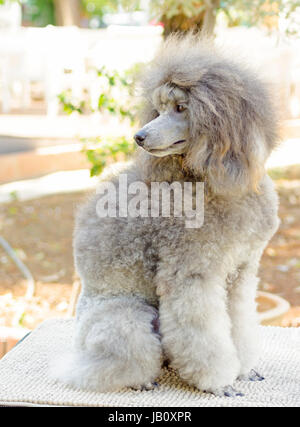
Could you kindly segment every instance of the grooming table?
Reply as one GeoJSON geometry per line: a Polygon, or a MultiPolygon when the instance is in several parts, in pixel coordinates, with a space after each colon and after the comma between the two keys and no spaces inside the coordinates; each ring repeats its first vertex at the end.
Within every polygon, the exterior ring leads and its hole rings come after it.
{"type": "Polygon", "coordinates": [[[261,357],[256,369],[267,378],[261,382],[249,382],[237,381],[233,386],[244,393],[243,397],[232,398],[226,397],[216,397],[212,395],[203,393],[187,385],[181,381],[173,370],[165,368],[158,382],[160,388],[149,391],[136,391],[129,389],[108,393],[99,393],[77,389],[71,387],[52,380],[48,374],[48,365],[54,355],[71,349],[74,320],[51,319],[46,321],[16,346],[0,360],[0,406],[62,406],[153,407],[193,407],[197,406],[210,407],[237,407],[241,406],[300,407],[300,328],[259,327],[263,341],[261,357]]]}

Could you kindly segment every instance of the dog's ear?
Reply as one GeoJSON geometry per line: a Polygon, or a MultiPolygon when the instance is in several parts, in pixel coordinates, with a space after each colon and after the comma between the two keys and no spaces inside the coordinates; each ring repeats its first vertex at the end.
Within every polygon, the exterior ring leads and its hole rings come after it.
{"type": "Polygon", "coordinates": [[[189,162],[194,170],[198,170],[207,182],[214,194],[226,196],[239,195],[252,191],[259,192],[259,183],[265,172],[265,163],[270,153],[264,137],[254,125],[250,128],[246,129],[238,141],[228,138],[222,139],[222,136],[210,138],[205,135],[194,145],[189,162]],[[195,145],[199,146],[195,151],[195,145]]]}
{"type": "Polygon", "coordinates": [[[214,193],[221,195],[227,195],[240,194],[251,191],[259,192],[259,184],[265,172],[265,163],[269,154],[264,136],[253,125],[245,130],[239,141],[227,139],[222,141],[221,139],[213,144],[209,140],[210,149],[210,153],[207,159],[206,170],[206,174],[208,182],[214,193]]]}
{"type": "Polygon", "coordinates": [[[223,85],[222,90],[218,90],[218,82],[216,82],[215,87],[211,89],[199,86],[190,99],[190,131],[192,143],[186,159],[187,166],[204,177],[214,194],[225,195],[240,194],[251,191],[259,191],[259,183],[265,172],[265,163],[271,151],[275,147],[277,139],[277,122],[273,107],[266,92],[262,87],[260,93],[256,87],[247,92],[244,87],[232,84],[227,86],[223,85]]]}

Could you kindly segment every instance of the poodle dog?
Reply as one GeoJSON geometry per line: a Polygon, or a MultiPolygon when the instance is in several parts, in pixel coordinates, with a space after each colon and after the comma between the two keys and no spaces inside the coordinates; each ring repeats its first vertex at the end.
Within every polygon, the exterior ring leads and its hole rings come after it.
{"type": "Polygon", "coordinates": [[[184,37],[172,37],[166,40],[143,78],[143,124],[134,137],[139,147],[135,159],[119,172],[104,176],[103,182],[109,181],[116,190],[117,207],[124,191],[119,184],[120,174],[126,175],[127,185],[140,181],[150,188],[152,183],[204,182],[204,221],[201,227],[187,228],[184,216],[148,216],[112,215],[105,218],[97,215],[97,204],[102,195],[96,194],[81,209],[77,218],[74,239],[75,264],[82,282],[82,290],[77,307],[74,352],[61,368],[59,377],[72,385],[99,391],[114,391],[124,387],[149,388],[160,374],[163,361],[167,360],[183,380],[201,390],[220,395],[240,395],[232,386],[235,379],[262,380],[260,374],[253,370],[259,353],[255,297],[258,279],[256,275],[263,250],[278,227],[278,201],[271,179],[265,174],[265,162],[278,140],[276,115],[266,85],[249,69],[228,58],[209,43],[191,35],[184,37]]]}

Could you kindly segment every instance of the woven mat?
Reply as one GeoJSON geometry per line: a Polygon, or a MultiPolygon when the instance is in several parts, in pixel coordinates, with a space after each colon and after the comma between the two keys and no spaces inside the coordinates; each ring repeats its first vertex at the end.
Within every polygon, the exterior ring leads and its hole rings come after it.
{"type": "Polygon", "coordinates": [[[127,389],[112,393],[98,393],[75,389],[52,380],[48,375],[48,365],[53,356],[63,351],[70,349],[73,330],[73,320],[57,320],[46,320],[32,333],[7,354],[0,362],[0,405],[9,406],[21,405],[26,406],[50,405],[83,406],[163,407],[216,406],[280,406],[291,407],[300,406],[300,328],[259,327],[263,342],[261,358],[257,368],[266,378],[263,382],[249,382],[237,381],[234,386],[244,393],[244,397],[230,398],[222,398],[203,393],[183,383],[172,370],[165,368],[159,380],[160,387],[156,390],[146,391],[136,391],[127,389]]]}

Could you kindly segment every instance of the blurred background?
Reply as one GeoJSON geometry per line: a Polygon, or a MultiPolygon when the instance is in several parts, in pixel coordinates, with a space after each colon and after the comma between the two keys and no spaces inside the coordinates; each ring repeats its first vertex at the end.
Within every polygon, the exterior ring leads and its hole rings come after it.
{"type": "Polygon", "coordinates": [[[261,73],[271,85],[280,107],[282,144],[268,161],[268,172],[274,180],[280,196],[280,228],[265,251],[260,271],[261,280],[258,307],[262,323],[288,327],[300,325],[300,1],[290,0],[198,0],[0,0],[0,358],[15,340],[47,318],[69,316],[74,311],[72,301],[78,282],[74,272],[72,253],[73,218],[76,208],[95,187],[98,176],[107,164],[129,158],[135,149],[132,138],[136,124],[138,92],[134,88],[135,76],[152,57],[161,40],[173,32],[202,31],[215,37],[215,42],[231,52],[232,57],[246,61],[261,73]]]}

